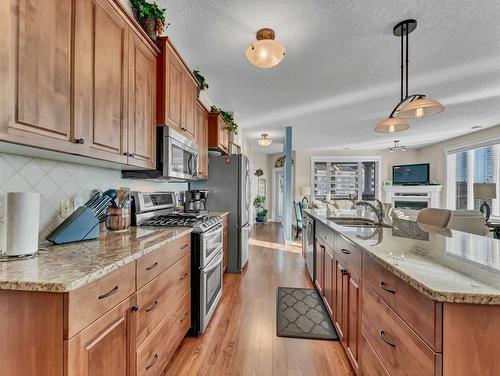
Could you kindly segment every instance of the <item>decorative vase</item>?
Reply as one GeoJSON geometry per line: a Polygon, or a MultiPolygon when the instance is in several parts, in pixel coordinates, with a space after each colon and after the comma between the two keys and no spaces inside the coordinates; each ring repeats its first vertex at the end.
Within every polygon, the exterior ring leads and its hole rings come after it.
{"type": "Polygon", "coordinates": [[[200,95],[201,91],[202,91],[200,86],[197,86],[196,93],[198,100],[200,97],[200,95]]]}
{"type": "Polygon", "coordinates": [[[156,30],[156,20],[151,18],[142,18],[140,22],[142,27],[151,40],[155,42],[157,41],[158,36],[156,30]]]}

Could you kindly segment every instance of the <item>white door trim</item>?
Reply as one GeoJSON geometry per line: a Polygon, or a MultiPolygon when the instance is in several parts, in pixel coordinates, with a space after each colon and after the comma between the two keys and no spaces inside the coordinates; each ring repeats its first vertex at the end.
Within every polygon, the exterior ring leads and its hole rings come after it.
{"type": "Polygon", "coordinates": [[[283,167],[278,167],[280,168],[273,168],[272,173],[272,221],[277,221],[278,219],[277,213],[279,212],[277,204],[278,200],[276,200],[277,196],[277,190],[276,173],[279,172],[283,172],[283,167]]]}

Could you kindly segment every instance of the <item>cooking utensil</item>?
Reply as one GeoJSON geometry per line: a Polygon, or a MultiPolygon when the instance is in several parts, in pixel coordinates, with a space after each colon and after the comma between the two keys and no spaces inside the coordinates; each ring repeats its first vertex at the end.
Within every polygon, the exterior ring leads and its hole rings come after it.
{"type": "Polygon", "coordinates": [[[115,200],[117,197],[117,191],[113,189],[109,189],[103,193],[103,197],[106,196],[110,198],[111,199],[110,201],[113,207],[116,208],[117,206],[115,200]]]}
{"type": "Polygon", "coordinates": [[[96,216],[97,217],[98,217],[105,211],[109,204],[112,200],[111,197],[107,196],[103,196],[101,200],[94,208],[93,210],[96,216]]]}

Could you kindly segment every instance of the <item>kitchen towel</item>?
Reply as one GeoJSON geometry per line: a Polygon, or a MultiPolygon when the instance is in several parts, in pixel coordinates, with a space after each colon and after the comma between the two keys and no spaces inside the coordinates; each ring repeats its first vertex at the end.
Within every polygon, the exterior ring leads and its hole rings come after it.
{"type": "Polygon", "coordinates": [[[40,214],[40,194],[32,192],[7,192],[7,218],[6,245],[5,254],[9,256],[16,256],[33,254],[38,251],[39,216],[40,214]]]}

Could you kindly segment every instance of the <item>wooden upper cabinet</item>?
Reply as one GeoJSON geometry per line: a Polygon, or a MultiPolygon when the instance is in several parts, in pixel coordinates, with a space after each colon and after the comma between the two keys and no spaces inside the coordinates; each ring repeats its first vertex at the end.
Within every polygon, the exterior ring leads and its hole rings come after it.
{"type": "Polygon", "coordinates": [[[221,116],[218,112],[209,112],[208,129],[208,145],[209,149],[217,150],[225,154],[229,154],[229,134],[227,130],[227,125],[221,116]]]}
{"type": "Polygon", "coordinates": [[[75,1],[41,0],[37,1],[21,0],[17,1],[7,0],[0,5],[0,16],[2,20],[0,43],[0,70],[3,80],[0,92],[0,138],[22,144],[33,145],[44,148],[66,151],[73,150],[76,146],[71,142],[76,136],[71,117],[72,95],[71,85],[73,52],[72,45],[72,23],[75,1]]]}
{"type": "Polygon", "coordinates": [[[121,17],[107,0],[84,0],[78,1],[75,24],[75,125],[85,130],[84,142],[88,145],[90,155],[103,159],[123,163],[127,163],[127,90],[128,54],[129,50],[128,39],[129,35],[127,22],[121,17]]]}
{"type": "Polygon", "coordinates": [[[174,128],[189,138],[194,140],[196,136],[196,98],[197,82],[187,66],[172,44],[168,37],[161,37],[159,42],[161,53],[158,59],[157,70],[158,68],[157,79],[157,120],[158,124],[165,125],[174,128]]]}
{"type": "Polygon", "coordinates": [[[156,124],[155,120],[156,106],[156,53],[137,35],[132,32],[130,36],[129,83],[130,92],[129,95],[128,149],[129,155],[128,163],[139,167],[154,168],[156,161],[156,124]]]}
{"type": "Polygon", "coordinates": [[[198,162],[199,166],[198,171],[198,179],[208,179],[208,115],[206,111],[202,105],[197,101],[196,110],[196,141],[198,145],[198,162]]]}

